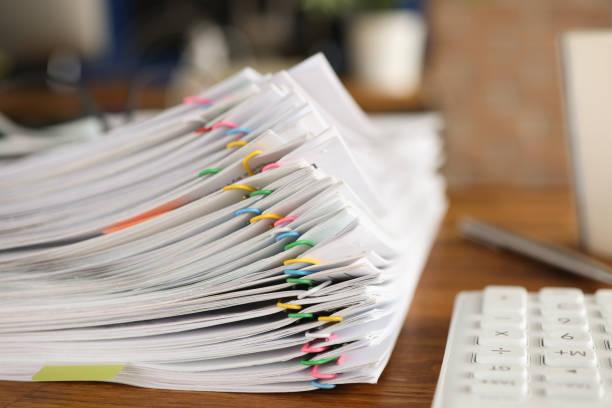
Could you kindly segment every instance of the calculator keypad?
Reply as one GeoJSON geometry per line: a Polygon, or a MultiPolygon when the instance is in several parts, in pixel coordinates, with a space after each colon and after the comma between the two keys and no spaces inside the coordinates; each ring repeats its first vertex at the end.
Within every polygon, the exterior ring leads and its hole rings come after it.
{"type": "Polygon", "coordinates": [[[457,301],[443,368],[434,403],[434,408],[455,407],[612,407],[612,289],[599,290],[593,295],[584,295],[580,290],[572,288],[545,288],[536,293],[529,293],[522,287],[490,286],[479,292],[463,293],[457,301]]]}

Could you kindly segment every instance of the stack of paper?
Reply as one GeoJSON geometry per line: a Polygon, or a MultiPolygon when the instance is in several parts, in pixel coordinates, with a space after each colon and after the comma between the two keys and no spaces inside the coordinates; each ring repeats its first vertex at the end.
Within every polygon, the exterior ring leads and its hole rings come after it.
{"type": "Polygon", "coordinates": [[[167,111],[139,123],[116,128],[107,137],[46,152],[0,167],[0,380],[98,380],[158,388],[250,392],[281,392],[332,388],[343,383],[376,382],[389,359],[445,205],[442,180],[436,173],[440,158],[436,118],[419,118],[405,122],[381,120],[381,131],[358,109],[323,58],[317,55],[286,72],[263,76],[249,69],[167,111]]]}

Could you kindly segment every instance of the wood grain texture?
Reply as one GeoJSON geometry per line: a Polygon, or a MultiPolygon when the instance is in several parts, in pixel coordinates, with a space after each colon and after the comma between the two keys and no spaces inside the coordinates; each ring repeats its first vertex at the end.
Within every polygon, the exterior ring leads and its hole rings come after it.
{"type": "Polygon", "coordinates": [[[565,189],[527,190],[500,188],[468,188],[450,193],[451,206],[417,290],[411,309],[389,364],[378,385],[352,385],[340,386],[334,390],[292,394],[246,394],[181,392],[146,389],[103,383],[32,383],[0,382],[0,407],[13,408],[33,407],[42,408],[62,408],[175,407],[198,406],[210,408],[265,407],[301,408],[316,407],[430,407],[443,355],[454,297],[460,290],[480,290],[487,284],[521,285],[534,292],[544,286],[573,286],[592,293],[599,285],[510,254],[494,251],[463,240],[457,233],[455,225],[459,218],[468,215],[535,237],[562,244],[574,245],[576,228],[569,195],[565,189]]]}
{"type": "Polygon", "coordinates": [[[430,43],[424,95],[425,103],[444,114],[447,156],[446,174],[451,185],[468,185],[474,183],[503,183],[535,186],[567,183],[568,179],[564,116],[562,110],[561,86],[562,80],[558,46],[559,35],[567,30],[610,28],[610,2],[606,0],[550,0],[528,1],[500,0],[491,1],[463,0],[429,0],[428,5],[430,43]]]}

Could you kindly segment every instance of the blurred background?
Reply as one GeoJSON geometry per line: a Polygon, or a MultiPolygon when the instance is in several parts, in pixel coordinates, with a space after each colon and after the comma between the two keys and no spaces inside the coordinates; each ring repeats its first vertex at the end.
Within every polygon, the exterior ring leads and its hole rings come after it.
{"type": "Polygon", "coordinates": [[[317,52],[323,52],[358,103],[368,112],[403,112],[440,111],[444,117],[447,158],[445,172],[452,187],[472,184],[563,185],[569,182],[561,96],[558,48],[559,33],[570,29],[611,27],[611,2],[607,0],[259,0],[19,0],[0,0],[0,111],[12,121],[25,126],[38,127],[92,115],[103,120],[105,113],[121,113],[128,121],[135,109],[159,109],[180,102],[182,96],[194,93],[249,65],[264,73],[288,67],[317,52]]]}

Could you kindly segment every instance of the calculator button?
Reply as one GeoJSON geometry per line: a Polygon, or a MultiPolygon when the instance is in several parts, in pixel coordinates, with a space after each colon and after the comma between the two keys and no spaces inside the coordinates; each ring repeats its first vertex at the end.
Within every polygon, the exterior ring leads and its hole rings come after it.
{"type": "Polygon", "coordinates": [[[586,315],[586,309],[583,304],[579,303],[565,302],[560,302],[558,303],[553,303],[542,305],[541,310],[542,315],[546,316],[549,315],[558,315],[562,314],[568,316],[578,317],[582,317],[586,315]]]}
{"type": "Polygon", "coordinates": [[[595,383],[599,382],[599,375],[597,370],[593,368],[547,368],[543,375],[546,381],[550,383],[582,382],[595,383]]]}
{"type": "Polygon", "coordinates": [[[503,313],[505,314],[485,315],[483,316],[480,325],[482,329],[489,329],[493,330],[502,328],[505,329],[515,329],[524,330],[526,325],[526,321],[524,316],[517,314],[503,313]]]}
{"type": "Polygon", "coordinates": [[[567,330],[565,331],[560,331],[545,333],[543,339],[544,346],[548,348],[577,346],[580,347],[592,347],[592,339],[588,332],[577,330],[567,330]]]}
{"type": "Polygon", "coordinates": [[[523,307],[524,290],[515,288],[489,287],[484,291],[463,293],[456,303],[444,364],[434,403],[434,407],[455,408],[502,408],[612,408],[612,285],[609,290],[599,291],[597,297],[572,288],[544,288],[539,292],[526,294],[523,307]]]}
{"type": "Polygon", "coordinates": [[[585,318],[575,316],[563,315],[552,316],[544,316],[542,323],[542,327],[544,331],[549,332],[566,330],[570,329],[581,330],[585,330],[589,327],[585,318]]]}
{"type": "Polygon", "coordinates": [[[506,346],[492,346],[494,347],[480,346],[476,354],[476,361],[481,364],[507,364],[526,365],[527,361],[526,352],[523,348],[506,346]]]}
{"type": "Polygon", "coordinates": [[[521,397],[525,395],[527,391],[527,386],[524,381],[516,380],[495,379],[495,380],[486,379],[484,380],[479,380],[473,383],[470,388],[476,394],[484,396],[507,397],[521,397]]]}
{"type": "Polygon", "coordinates": [[[472,367],[473,371],[472,372],[475,379],[503,379],[526,380],[527,376],[527,370],[525,366],[506,364],[476,364],[472,367]]]}
{"type": "Polygon", "coordinates": [[[581,290],[573,288],[544,288],[539,291],[539,299],[541,303],[546,304],[562,302],[569,302],[580,303],[584,301],[584,296],[581,290]]]}
{"type": "Polygon", "coordinates": [[[563,367],[567,368],[588,367],[592,367],[596,365],[596,360],[593,351],[585,348],[559,348],[561,349],[547,350],[544,353],[544,361],[547,366],[552,367],[563,367]]]}
{"type": "Polygon", "coordinates": [[[524,288],[516,287],[490,286],[485,289],[483,295],[483,313],[488,314],[505,313],[503,312],[525,313],[527,302],[527,293],[524,288]]]}
{"type": "Polygon", "coordinates": [[[555,384],[546,385],[545,390],[546,394],[552,397],[576,398],[585,399],[595,399],[601,397],[601,388],[596,384],[585,382],[573,382],[575,383],[555,384]]]}
{"type": "Polygon", "coordinates": [[[526,336],[524,331],[513,329],[487,329],[480,332],[478,336],[478,343],[481,345],[501,345],[522,346],[526,346],[526,336]]]}

